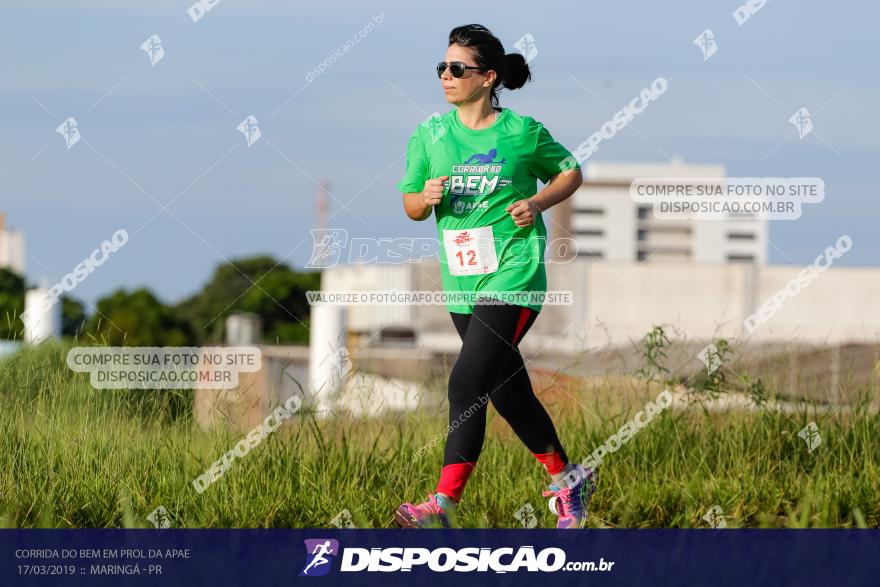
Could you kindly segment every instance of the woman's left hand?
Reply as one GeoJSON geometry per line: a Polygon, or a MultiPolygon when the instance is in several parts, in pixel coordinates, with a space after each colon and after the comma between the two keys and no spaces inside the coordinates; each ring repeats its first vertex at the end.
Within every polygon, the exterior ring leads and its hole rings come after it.
{"type": "Polygon", "coordinates": [[[530,199],[524,199],[510,204],[506,209],[507,210],[517,227],[525,227],[534,224],[536,218],[541,212],[540,208],[530,199]]]}

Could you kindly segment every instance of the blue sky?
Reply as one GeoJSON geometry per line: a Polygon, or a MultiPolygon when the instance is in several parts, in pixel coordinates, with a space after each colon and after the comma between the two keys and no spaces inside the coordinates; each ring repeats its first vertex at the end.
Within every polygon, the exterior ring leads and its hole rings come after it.
{"type": "Polygon", "coordinates": [[[422,7],[410,2],[321,2],[302,7],[268,0],[221,0],[196,23],[187,14],[190,1],[115,2],[95,0],[52,2],[6,0],[2,6],[0,69],[0,212],[26,233],[28,280],[56,282],[120,227],[133,235],[129,243],[73,292],[89,302],[119,287],[148,286],[170,303],[198,290],[222,260],[266,252],[301,267],[310,254],[316,180],[328,180],[333,197],[330,227],[347,229],[353,237],[435,236],[434,224],[408,221],[394,186],[403,174],[405,142],[415,126],[432,112],[448,110],[433,67],[443,57],[450,28],[473,22],[489,26],[510,53],[523,34],[532,33],[539,53],[530,64],[534,81],[521,90],[501,93],[502,105],[540,120],[560,142],[573,149],[612,116],[602,101],[618,110],[659,75],[669,79],[669,90],[632,123],[639,130],[624,129],[592,156],[596,161],[663,161],[666,154],[690,162],[723,163],[731,176],[819,176],[826,182],[825,202],[806,207],[801,220],[771,222],[769,262],[806,264],[844,233],[855,243],[839,264],[878,265],[880,204],[873,174],[880,148],[878,54],[873,38],[880,11],[876,3],[771,0],[739,27],[732,15],[739,1],[478,3],[453,1],[422,7]],[[317,78],[308,83],[305,75],[380,14],[385,18],[317,78]],[[814,133],[798,140],[788,119],[801,106],[813,112],[814,133]],[[70,115],[77,119],[82,140],[69,150],[55,128],[70,115]],[[249,114],[258,119],[263,137],[249,148],[236,126],[249,114]],[[692,40],[708,27],[713,30],[719,51],[706,62],[692,40]],[[166,56],[152,68],[140,44],[158,33],[166,56]]]}

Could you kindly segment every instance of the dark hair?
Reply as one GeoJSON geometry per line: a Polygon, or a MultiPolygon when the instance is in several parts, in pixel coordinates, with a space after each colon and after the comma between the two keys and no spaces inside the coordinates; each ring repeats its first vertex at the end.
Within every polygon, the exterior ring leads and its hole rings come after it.
{"type": "Polygon", "coordinates": [[[456,44],[473,49],[476,65],[485,71],[490,69],[496,71],[497,76],[490,92],[490,97],[493,108],[498,108],[498,99],[497,90],[499,86],[512,90],[520,88],[527,82],[531,80],[531,72],[523,55],[519,53],[506,54],[502,43],[484,26],[477,24],[458,26],[449,33],[449,45],[456,44]]]}

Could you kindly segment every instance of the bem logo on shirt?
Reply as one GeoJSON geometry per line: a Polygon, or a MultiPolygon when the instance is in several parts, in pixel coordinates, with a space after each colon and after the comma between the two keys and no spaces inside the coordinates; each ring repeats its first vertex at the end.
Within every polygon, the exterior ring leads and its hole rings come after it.
{"type": "Polygon", "coordinates": [[[497,149],[492,148],[486,154],[475,153],[468,158],[464,164],[452,166],[449,181],[449,193],[451,197],[450,205],[454,213],[469,212],[476,208],[486,208],[488,203],[484,201],[479,203],[459,201],[461,197],[486,196],[511,183],[511,179],[502,179],[499,175],[505,162],[504,157],[498,161],[497,149]]]}

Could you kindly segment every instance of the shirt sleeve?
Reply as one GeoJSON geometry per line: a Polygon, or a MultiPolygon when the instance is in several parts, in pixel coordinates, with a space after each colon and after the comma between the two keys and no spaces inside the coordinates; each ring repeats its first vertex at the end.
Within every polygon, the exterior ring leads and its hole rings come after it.
{"type": "Polygon", "coordinates": [[[555,140],[541,123],[536,122],[537,130],[537,137],[530,172],[544,184],[548,183],[551,178],[563,171],[575,169],[580,169],[580,164],[565,147],[555,140]]]}
{"type": "Polygon", "coordinates": [[[406,152],[406,172],[404,178],[397,183],[396,187],[402,193],[408,193],[421,192],[424,188],[424,184],[428,177],[428,161],[425,149],[421,138],[420,129],[416,128],[408,142],[406,152]]]}

